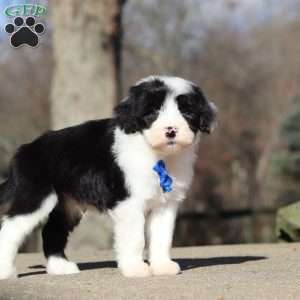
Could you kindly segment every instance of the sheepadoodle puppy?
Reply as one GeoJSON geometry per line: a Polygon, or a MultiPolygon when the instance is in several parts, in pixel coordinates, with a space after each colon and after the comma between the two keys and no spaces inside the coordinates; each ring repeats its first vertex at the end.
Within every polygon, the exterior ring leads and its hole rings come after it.
{"type": "Polygon", "coordinates": [[[202,133],[210,133],[215,123],[216,108],[212,102],[207,101],[199,87],[193,83],[178,77],[158,76],[150,76],[136,83],[129,91],[128,95],[115,109],[113,118],[89,121],[83,124],[55,131],[49,131],[32,142],[21,146],[12,160],[7,180],[0,186],[0,198],[2,217],[0,236],[0,279],[17,277],[14,262],[18,249],[24,240],[38,225],[43,224],[42,236],[44,253],[47,260],[47,273],[52,274],[68,274],[80,272],[77,265],[68,260],[64,252],[69,234],[79,222],[87,208],[93,206],[101,212],[107,212],[114,221],[115,247],[118,266],[123,275],[130,277],[169,274],[179,274],[180,266],[169,258],[175,218],[178,207],[184,198],[192,180],[196,149],[202,133]],[[144,262],[145,234],[148,239],[149,249],[149,264],[144,262]]]}

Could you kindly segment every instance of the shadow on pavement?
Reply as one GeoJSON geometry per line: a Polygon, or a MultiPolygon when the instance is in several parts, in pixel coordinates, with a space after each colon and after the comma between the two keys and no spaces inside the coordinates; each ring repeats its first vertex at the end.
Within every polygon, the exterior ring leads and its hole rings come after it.
{"type": "MultiPolygon", "coordinates": [[[[101,262],[89,262],[77,263],[78,266],[81,271],[97,269],[108,268],[117,268],[117,263],[114,261],[105,261],[101,262]]],[[[29,269],[42,269],[38,271],[37,271],[22,273],[18,275],[19,278],[36,275],[41,275],[46,274],[45,267],[44,265],[32,265],[34,266],[29,266],[29,269]]]]}
{"type": "Polygon", "coordinates": [[[230,256],[226,257],[222,257],[202,258],[184,258],[174,259],[180,266],[182,271],[183,271],[196,268],[204,267],[221,265],[234,264],[239,264],[244,263],[250,261],[255,261],[260,260],[267,259],[267,257],[261,256],[230,256]]]}
{"type": "Polygon", "coordinates": [[[20,278],[29,276],[40,275],[46,274],[46,271],[36,271],[34,272],[30,272],[18,274],[18,278],[20,278]]]}
{"type": "MultiPolygon", "coordinates": [[[[260,260],[267,259],[267,257],[261,256],[229,256],[227,257],[200,258],[182,258],[174,259],[180,266],[182,271],[188,270],[196,268],[212,266],[234,264],[239,264],[251,261],[255,261],[260,260]]],[[[114,261],[105,261],[101,262],[86,262],[78,263],[78,266],[81,271],[97,269],[108,268],[117,268],[117,263],[114,261]]],[[[45,266],[41,265],[36,265],[32,266],[29,266],[29,269],[40,269],[42,270],[32,272],[22,273],[18,275],[19,278],[36,275],[41,275],[46,274],[45,266]]]]}

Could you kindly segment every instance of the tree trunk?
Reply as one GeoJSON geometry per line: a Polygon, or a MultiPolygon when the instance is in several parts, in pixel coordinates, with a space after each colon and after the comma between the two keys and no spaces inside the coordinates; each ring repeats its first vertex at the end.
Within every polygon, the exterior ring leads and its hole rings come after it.
{"type": "Polygon", "coordinates": [[[119,0],[53,0],[51,8],[53,26],[54,30],[53,35],[54,56],[55,62],[51,96],[52,118],[52,127],[56,129],[80,123],[87,120],[108,117],[111,113],[113,107],[120,95],[120,66],[121,34],[121,14],[123,1],[119,0]]]}
{"type": "MultiPolygon", "coordinates": [[[[121,58],[121,16],[124,0],[52,0],[51,5],[52,21],[54,30],[53,35],[54,61],[55,61],[51,97],[51,114],[52,128],[57,129],[77,124],[90,119],[106,118],[110,116],[113,108],[120,96],[121,85],[120,80],[121,58]]],[[[90,218],[85,218],[80,227],[76,229],[74,238],[72,237],[70,244],[72,248],[78,249],[83,244],[87,244],[95,248],[109,248],[112,243],[111,227],[107,218],[103,216],[98,216],[94,213],[90,213],[90,218]]]]}

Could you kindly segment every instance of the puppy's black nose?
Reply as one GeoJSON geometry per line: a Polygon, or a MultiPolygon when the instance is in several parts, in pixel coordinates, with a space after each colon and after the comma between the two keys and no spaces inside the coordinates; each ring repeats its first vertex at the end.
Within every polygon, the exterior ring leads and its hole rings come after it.
{"type": "Polygon", "coordinates": [[[177,132],[177,128],[175,127],[170,126],[165,128],[166,130],[165,134],[167,138],[172,139],[176,137],[177,132]]]}

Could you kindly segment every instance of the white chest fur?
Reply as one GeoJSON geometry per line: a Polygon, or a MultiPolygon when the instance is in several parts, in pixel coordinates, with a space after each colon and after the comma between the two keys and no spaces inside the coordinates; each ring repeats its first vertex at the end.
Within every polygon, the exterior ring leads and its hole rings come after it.
{"type": "Polygon", "coordinates": [[[127,135],[118,128],[115,131],[115,142],[113,146],[113,150],[116,156],[116,160],[124,173],[125,177],[125,182],[132,198],[137,199],[144,204],[146,209],[158,202],[177,201],[181,201],[185,196],[187,190],[191,183],[193,175],[193,166],[195,159],[195,144],[188,147],[178,154],[163,158],[158,156],[145,141],[143,137],[140,133],[127,135]],[[154,172],[153,168],[159,159],[164,159],[169,174],[173,180],[172,192],[167,193],[163,193],[159,183],[159,176],[154,172]]]}

